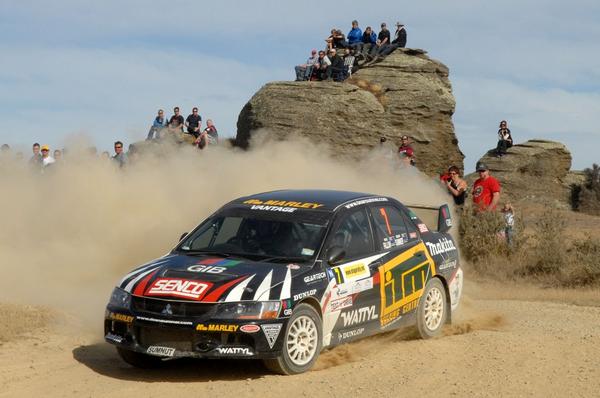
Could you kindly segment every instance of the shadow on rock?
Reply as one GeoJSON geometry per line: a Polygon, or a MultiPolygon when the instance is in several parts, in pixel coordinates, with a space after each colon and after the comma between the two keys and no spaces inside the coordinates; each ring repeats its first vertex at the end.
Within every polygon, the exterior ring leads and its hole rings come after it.
{"type": "Polygon", "coordinates": [[[181,359],[169,361],[165,361],[163,365],[155,369],[139,369],[126,364],[119,356],[114,347],[104,343],[79,346],[72,351],[74,359],[83,364],[95,372],[99,374],[117,379],[147,382],[203,382],[218,380],[232,380],[255,379],[268,374],[261,361],[255,360],[233,360],[221,359],[217,360],[189,359],[181,359]]]}

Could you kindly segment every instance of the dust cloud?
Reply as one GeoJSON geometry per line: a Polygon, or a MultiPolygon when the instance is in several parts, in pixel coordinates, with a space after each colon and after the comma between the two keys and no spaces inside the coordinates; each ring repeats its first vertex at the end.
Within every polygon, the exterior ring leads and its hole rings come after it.
{"type": "Polygon", "coordinates": [[[435,181],[411,168],[400,169],[394,162],[394,156],[382,150],[366,152],[360,161],[339,161],[329,149],[300,140],[284,142],[271,141],[264,135],[260,142],[254,142],[250,151],[224,147],[211,148],[200,153],[193,147],[176,149],[165,144],[143,154],[125,170],[119,170],[109,161],[89,157],[84,149],[70,148],[64,163],[52,165],[45,173],[33,172],[27,167],[4,161],[0,168],[0,217],[2,224],[0,231],[0,263],[3,271],[0,280],[0,302],[45,305],[75,314],[96,330],[101,323],[103,308],[112,289],[121,276],[134,267],[166,253],[175,245],[181,233],[188,231],[225,203],[237,197],[263,191],[292,188],[342,189],[391,195],[405,202],[438,205],[447,201],[448,197],[435,181]]]}

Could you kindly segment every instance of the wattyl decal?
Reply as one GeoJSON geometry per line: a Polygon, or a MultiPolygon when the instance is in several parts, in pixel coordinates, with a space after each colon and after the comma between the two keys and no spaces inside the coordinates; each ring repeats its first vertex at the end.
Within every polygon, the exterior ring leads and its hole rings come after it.
{"type": "Polygon", "coordinates": [[[213,283],[171,278],[158,278],[149,288],[146,293],[147,296],[169,296],[178,297],[196,300],[200,300],[213,283]]]}
{"type": "Polygon", "coordinates": [[[172,357],[173,356],[175,352],[175,348],[166,347],[160,346],[149,346],[147,349],[147,353],[150,354],[158,356],[172,357]]]}
{"type": "Polygon", "coordinates": [[[442,238],[436,243],[425,242],[432,256],[443,254],[452,251],[456,251],[456,248],[452,240],[446,238],[442,238]]]}
{"type": "Polygon", "coordinates": [[[215,350],[221,355],[242,356],[249,356],[253,355],[252,351],[250,348],[246,347],[219,347],[215,350]]]}
{"type": "Polygon", "coordinates": [[[371,306],[369,307],[365,307],[341,313],[341,319],[342,317],[344,327],[347,327],[362,323],[364,323],[378,318],[375,306],[371,306]]]}
{"type": "Polygon", "coordinates": [[[265,325],[261,325],[263,332],[268,343],[270,348],[272,349],[277,339],[282,327],[282,324],[263,324],[265,325]]]}

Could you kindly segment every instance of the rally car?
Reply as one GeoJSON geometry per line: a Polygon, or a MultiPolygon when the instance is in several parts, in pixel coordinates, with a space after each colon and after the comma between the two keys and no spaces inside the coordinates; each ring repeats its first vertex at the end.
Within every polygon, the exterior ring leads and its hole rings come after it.
{"type": "Polygon", "coordinates": [[[424,223],[418,214],[427,207],[409,207],[390,197],[362,193],[320,190],[282,190],[243,197],[226,204],[188,234],[184,234],[175,248],[167,255],[143,265],[125,276],[114,290],[106,309],[104,327],[106,341],[115,345],[122,359],[137,367],[152,367],[166,360],[184,357],[213,358],[262,358],[268,368],[281,374],[297,374],[310,369],[323,349],[382,332],[413,324],[423,338],[437,336],[459,305],[463,278],[456,244],[448,231],[453,224],[447,204],[435,209],[435,229],[424,223]]]}

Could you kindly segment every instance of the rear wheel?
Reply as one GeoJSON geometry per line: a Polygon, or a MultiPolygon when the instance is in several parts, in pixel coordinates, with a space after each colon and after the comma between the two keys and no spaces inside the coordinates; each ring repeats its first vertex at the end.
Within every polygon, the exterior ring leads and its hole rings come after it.
{"type": "Polygon", "coordinates": [[[305,372],[313,366],[317,359],[322,347],[322,324],[320,316],[314,308],[307,304],[300,304],[295,308],[286,328],[281,355],[277,358],[273,359],[264,360],[266,367],[274,372],[287,375],[297,374],[305,372]]]}
{"type": "Polygon", "coordinates": [[[417,312],[417,328],[422,339],[426,339],[434,337],[440,334],[443,327],[446,321],[448,308],[447,307],[446,294],[444,286],[438,278],[432,278],[427,284],[424,292],[420,300],[417,312]]]}
{"type": "Polygon", "coordinates": [[[116,347],[118,353],[121,358],[127,363],[135,367],[147,369],[160,367],[163,363],[160,357],[150,355],[129,350],[120,347],[116,347]]]}

